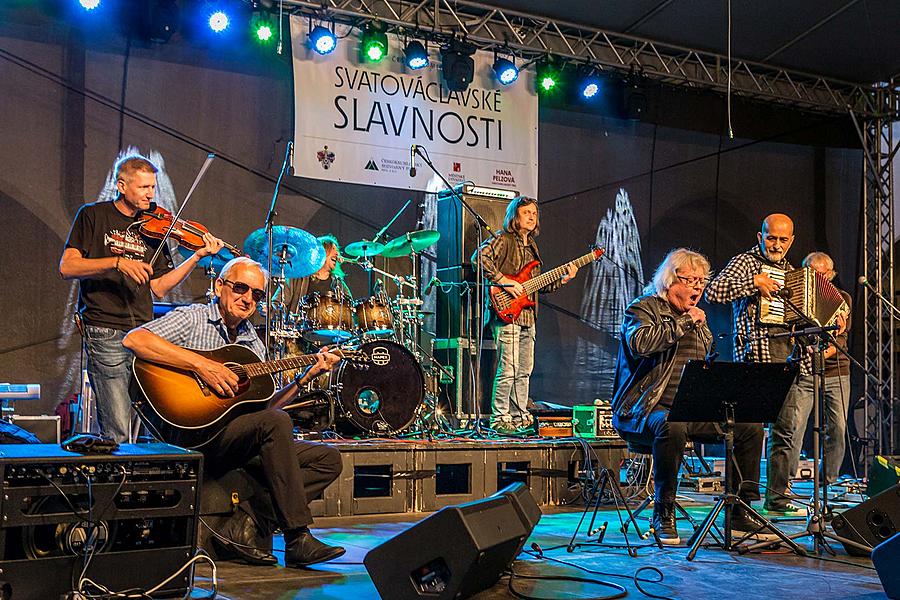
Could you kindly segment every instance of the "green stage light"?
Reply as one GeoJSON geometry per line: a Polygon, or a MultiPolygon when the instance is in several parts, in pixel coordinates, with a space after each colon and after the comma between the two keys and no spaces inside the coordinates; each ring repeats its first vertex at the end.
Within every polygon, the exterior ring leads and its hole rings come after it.
{"type": "Polygon", "coordinates": [[[370,62],[379,62],[386,56],[388,49],[388,41],[385,32],[376,25],[370,23],[364,27],[361,38],[361,45],[362,53],[365,59],[370,62]]]}
{"type": "Polygon", "coordinates": [[[250,24],[254,39],[261,43],[267,43],[274,38],[275,28],[273,21],[265,12],[255,12],[251,18],[250,24]]]}
{"type": "Polygon", "coordinates": [[[561,81],[561,73],[559,68],[555,65],[549,62],[542,62],[537,65],[536,72],[536,81],[537,91],[545,94],[554,92],[559,88],[561,81]]]}

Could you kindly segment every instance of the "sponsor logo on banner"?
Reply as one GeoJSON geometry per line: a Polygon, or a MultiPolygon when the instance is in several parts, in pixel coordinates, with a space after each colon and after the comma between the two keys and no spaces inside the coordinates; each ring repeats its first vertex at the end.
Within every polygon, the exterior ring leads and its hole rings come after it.
{"type": "Polygon", "coordinates": [[[359,31],[342,25],[335,25],[340,42],[334,53],[321,57],[307,46],[307,18],[291,17],[295,100],[295,140],[294,171],[297,176],[399,188],[427,190],[435,175],[430,168],[419,168],[415,177],[409,176],[410,146],[417,145],[430,156],[436,170],[455,183],[470,180],[478,185],[497,185],[533,196],[537,193],[538,97],[527,76],[512,86],[500,86],[492,72],[493,53],[480,51],[475,52],[475,76],[466,91],[449,91],[442,76],[439,47],[430,48],[430,66],[417,72],[404,65],[402,41],[390,33],[388,55],[381,63],[360,62],[359,31]],[[337,147],[340,160],[328,149],[337,147]]]}
{"type": "Polygon", "coordinates": [[[331,167],[335,160],[335,153],[329,150],[327,145],[321,150],[316,153],[317,159],[323,169],[327,170],[331,167]]]}

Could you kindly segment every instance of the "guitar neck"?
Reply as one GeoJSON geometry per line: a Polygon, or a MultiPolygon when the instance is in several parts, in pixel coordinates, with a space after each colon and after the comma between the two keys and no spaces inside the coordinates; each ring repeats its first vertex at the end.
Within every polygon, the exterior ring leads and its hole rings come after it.
{"type": "Polygon", "coordinates": [[[316,362],[316,355],[301,355],[270,361],[243,364],[243,368],[249,377],[253,377],[293,369],[297,369],[311,365],[316,362]]]}
{"type": "Polygon", "coordinates": [[[592,262],[596,257],[593,251],[551,270],[541,274],[534,278],[527,281],[523,284],[526,294],[529,295],[551,283],[559,279],[566,274],[570,266],[574,266],[579,268],[592,262]]]}

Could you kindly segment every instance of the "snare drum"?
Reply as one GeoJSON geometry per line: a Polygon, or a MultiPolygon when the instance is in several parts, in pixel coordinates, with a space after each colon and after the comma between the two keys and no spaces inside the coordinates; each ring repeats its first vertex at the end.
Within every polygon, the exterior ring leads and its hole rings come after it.
{"type": "Polygon", "coordinates": [[[331,291],[322,293],[314,292],[303,297],[300,304],[305,314],[305,318],[301,322],[300,327],[303,338],[310,342],[318,344],[330,344],[345,341],[352,337],[354,329],[353,307],[350,299],[341,297],[331,291]]]}
{"type": "Polygon", "coordinates": [[[388,299],[382,295],[357,299],[354,304],[357,323],[361,333],[372,336],[391,336],[394,332],[393,319],[388,299]]]}

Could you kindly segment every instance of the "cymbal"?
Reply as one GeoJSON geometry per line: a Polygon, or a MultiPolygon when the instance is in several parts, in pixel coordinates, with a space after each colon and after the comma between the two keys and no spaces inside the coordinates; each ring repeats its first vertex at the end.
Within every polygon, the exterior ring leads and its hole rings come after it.
{"type": "MultiPolygon", "coordinates": [[[[212,263],[213,270],[218,273],[224,265],[235,257],[232,251],[226,248],[222,248],[216,255],[208,256],[200,259],[197,266],[207,269],[212,263]]],[[[194,254],[194,251],[179,244],[178,251],[186,260],[194,254]]]]}
{"type": "Polygon", "coordinates": [[[418,252],[432,245],[438,241],[440,237],[440,232],[433,230],[421,230],[407,233],[394,239],[387,243],[381,255],[387,258],[394,258],[408,255],[412,252],[418,252]]]}
{"type": "MultiPolygon", "coordinates": [[[[326,258],[326,251],[317,238],[310,233],[296,227],[284,226],[274,226],[273,231],[273,275],[281,275],[283,265],[285,278],[300,278],[309,276],[317,271],[324,265],[326,258]]],[[[261,228],[252,232],[244,242],[243,250],[250,257],[266,266],[268,262],[268,241],[265,228],[261,228]]]]}
{"type": "Polygon", "coordinates": [[[363,257],[368,257],[380,255],[386,246],[379,242],[364,240],[360,241],[351,243],[344,247],[344,253],[349,256],[356,258],[363,257]]]}

